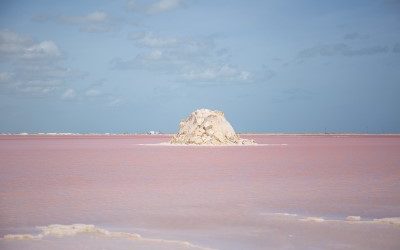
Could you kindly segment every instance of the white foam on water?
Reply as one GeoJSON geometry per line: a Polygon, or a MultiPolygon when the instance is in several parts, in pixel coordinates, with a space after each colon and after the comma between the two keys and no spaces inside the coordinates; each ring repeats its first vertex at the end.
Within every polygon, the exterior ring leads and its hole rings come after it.
{"type": "Polygon", "coordinates": [[[260,215],[272,216],[276,216],[291,217],[295,217],[299,216],[297,214],[289,213],[260,213],[260,215]]]}
{"type": "Polygon", "coordinates": [[[307,217],[299,219],[300,221],[311,222],[318,222],[318,223],[326,221],[325,220],[325,219],[321,217],[307,217]]]}
{"type": "Polygon", "coordinates": [[[374,220],[370,222],[374,223],[378,223],[389,224],[393,225],[400,226],[400,217],[390,217],[388,218],[374,219],[374,220]]]}
{"type": "Polygon", "coordinates": [[[400,217],[394,217],[380,218],[369,220],[363,220],[360,216],[350,215],[352,216],[347,216],[344,220],[336,219],[328,219],[321,217],[312,216],[308,217],[303,217],[296,214],[288,213],[260,213],[260,215],[264,216],[277,217],[281,217],[279,218],[285,217],[289,219],[293,219],[304,222],[314,222],[318,223],[327,222],[336,222],[358,224],[386,224],[390,225],[399,226],[400,228],[400,217]]]}
{"type": "Polygon", "coordinates": [[[170,240],[154,238],[147,238],[135,233],[123,232],[115,232],[100,228],[94,225],[82,224],[60,225],[62,224],[52,224],[52,225],[37,227],[40,231],[38,234],[8,234],[2,237],[1,240],[41,240],[50,237],[55,237],[59,238],[68,237],[74,236],[80,234],[94,234],[109,238],[115,238],[146,242],[159,243],[163,244],[163,243],[175,245],[178,247],[182,247],[186,249],[208,250],[212,250],[214,249],[196,245],[191,243],[187,241],[175,240],[170,240]]]}
{"type": "Polygon", "coordinates": [[[339,222],[357,224],[386,224],[390,225],[399,226],[400,228],[400,217],[396,217],[384,218],[368,220],[362,220],[360,216],[348,216],[344,219],[346,220],[330,219],[325,219],[321,217],[309,217],[301,218],[300,221],[311,222],[339,222]]]}
{"type": "Polygon", "coordinates": [[[346,221],[360,221],[361,219],[361,217],[359,216],[347,216],[346,219],[346,221]]]}

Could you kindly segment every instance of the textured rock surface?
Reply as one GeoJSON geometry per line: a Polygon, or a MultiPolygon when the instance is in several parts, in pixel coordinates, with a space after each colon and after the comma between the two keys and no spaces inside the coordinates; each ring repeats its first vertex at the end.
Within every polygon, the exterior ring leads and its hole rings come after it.
{"type": "Polygon", "coordinates": [[[189,117],[180,122],[180,128],[178,133],[171,138],[171,143],[176,144],[216,145],[235,144],[240,144],[244,145],[251,144],[255,144],[254,140],[241,139],[235,132],[231,125],[225,118],[223,112],[219,111],[214,111],[207,109],[200,109],[191,113],[189,117]]]}

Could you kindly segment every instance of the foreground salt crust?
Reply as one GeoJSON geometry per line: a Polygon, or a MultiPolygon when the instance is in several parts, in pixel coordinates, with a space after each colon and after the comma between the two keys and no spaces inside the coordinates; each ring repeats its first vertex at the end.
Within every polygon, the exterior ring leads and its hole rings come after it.
{"type": "Polygon", "coordinates": [[[178,133],[171,139],[170,143],[175,144],[212,145],[248,145],[255,144],[254,140],[243,139],[238,136],[229,122],[225,118],[223,112],[215,110],[214,111],[207,109],[200,109],[191,113],[188,118],[180,122],[180,128],[178,133]]]}
{"type": "Polygon", "coordinates": [[[172,240],[159,239],[153,238],[145,238],[140,235],[135,233],[123,232],[115,232],[100,228],[94,225],[84,224],[75,224],[67,225],[55,224],[36,228],[40,229],[40,233],[36,234],[8,234],[3,236],[2,240],[41,240],[47,237],[55,237],[59,238],[78,235],[79,234],[94,234],[99,235],[104,237],[124,239],[146,242],[161,243],[166,243],[170,244],[187,249],[208,250],[212,250],[211,248],[207,248],[196,245],[186,241],[172,240]]]}

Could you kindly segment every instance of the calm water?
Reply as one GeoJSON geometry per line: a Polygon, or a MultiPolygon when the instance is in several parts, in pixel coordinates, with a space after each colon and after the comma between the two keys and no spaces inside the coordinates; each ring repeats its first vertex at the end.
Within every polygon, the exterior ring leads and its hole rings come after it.
{"type": "Polygon", "coordinates": [[[202,249],[206,248],[219,249],[400,249],[400,223],[381,223],[373,219],[400,217],[400,136],[331,136],[247,135],[262,145],[256,146],[198,147],[194,146],[168,146],[158,144],[169,140],[167,136],[0,136],[0,234],[40,234],[36,227],[57,224],[69,225],[75,223],[90,224],[110,232],[138,233],[143,237],[139,240],[122,237],[110,237],[103,233],[94,232],[78,233],[74,235],[48,235],[41,239],[29,240],[0,240],[0,249],[202,249]],[[361,221],[349,222],[344,219],[348,216],[361,216],[361,221]]]}

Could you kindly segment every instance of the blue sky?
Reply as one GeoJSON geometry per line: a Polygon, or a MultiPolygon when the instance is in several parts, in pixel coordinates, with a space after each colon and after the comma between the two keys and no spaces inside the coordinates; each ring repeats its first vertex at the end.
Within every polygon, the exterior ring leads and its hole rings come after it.
{"type": "Polygon", "coordinates": [[[304,1],[152,0],[119,1],[115,0],[61,1],[3,1],[0,6],[0,132],[144,132],[150,130],[176,132],[180,120],[197,108],[221,109],[238,132],[347,132],[400,133],[400,1],[304,1]]]}

